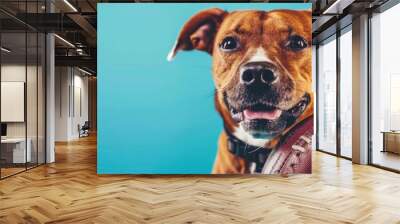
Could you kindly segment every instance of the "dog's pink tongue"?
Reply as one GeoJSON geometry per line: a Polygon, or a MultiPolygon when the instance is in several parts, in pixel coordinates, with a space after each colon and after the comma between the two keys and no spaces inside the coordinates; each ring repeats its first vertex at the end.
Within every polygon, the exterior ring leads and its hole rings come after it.
{"type": "Polygon", "coordinates": [[[247,109],[245,110],[244,111],[244,116],[246,120],[261,119],[274,120],[280,117],[282,111],[278,109],[276,109],[269,111],[252,111],[247,109]]]}

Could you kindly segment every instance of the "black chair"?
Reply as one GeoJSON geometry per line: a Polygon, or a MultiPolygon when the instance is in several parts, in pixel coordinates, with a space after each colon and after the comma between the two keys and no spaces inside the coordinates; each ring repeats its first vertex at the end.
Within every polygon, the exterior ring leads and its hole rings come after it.
{"type": "Polygon", "coordinates": [[[89,130],[90,128],[89,121],[85,121],[85,122],[82,126],[78,125],[79,136],[80,137],[78,138],[85,137],[89,136],[89,130]]]}

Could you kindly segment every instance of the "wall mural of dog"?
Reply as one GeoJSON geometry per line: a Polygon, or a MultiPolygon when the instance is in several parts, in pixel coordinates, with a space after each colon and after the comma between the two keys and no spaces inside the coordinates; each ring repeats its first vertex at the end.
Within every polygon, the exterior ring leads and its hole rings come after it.
{"type": "Polygon", "coordinates": [[[260,173],[276,174],[303,173],[311,173],[311,140],[313,129],[313,101],[311,63],[312,57],[311,44],[312,40],[311,31],[311,11],[282,10],[264,11],[239,11],[229,12],[216,8],[201,11],[194,15],[186,22],[181,30],[174,46],[168,56],[168,60],[172,60],[179,51],[199,50],[209,53],[212,57],[212,72],[215,85],[215,105],[223,120],[225,129],[220,135],[217,154],[213,170],[213,174],[260,173]]]}

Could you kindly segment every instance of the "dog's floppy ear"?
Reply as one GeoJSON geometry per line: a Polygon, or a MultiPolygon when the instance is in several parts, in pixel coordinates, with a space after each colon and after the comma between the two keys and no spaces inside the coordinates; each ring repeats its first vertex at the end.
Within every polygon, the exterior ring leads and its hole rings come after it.
{"type": "Polygon", "coordinates": [[[215,35],[227,12],[221,9],[217,8],[213,8],[211,9],[203,10],[191,17],[185,24],[180,32],[178,37],[172,49],[168,55],[167,60],[170,61],[174,58],[178,51],[183,50],[191,50],[195,49],[198,50],[205,51],[211,54],[212,52],[212,47],[215,35]]]}

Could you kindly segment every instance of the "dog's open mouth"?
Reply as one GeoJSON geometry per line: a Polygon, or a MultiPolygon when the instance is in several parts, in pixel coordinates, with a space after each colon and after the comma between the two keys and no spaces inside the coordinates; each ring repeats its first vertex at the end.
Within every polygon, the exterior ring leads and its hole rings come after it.
{"type": "Polygon", "coordinates": [[[270,138],[278,134],[286,128],[293,124],[298,117],[304,112],[307,106],[310,102],[310,96],[306,93],[293,107],[287,110],[282,109],[276,106],[268,104],[257,104],[245,106],[241,110],[237,110],[230,108],[232,118],[241,125],[242,125],[244,129],[252,135],[257,138],[270,138]]]}
{"type": "Polygon", "coordinates": [[[288,110],[284,110],[272,105],[264,104],[257,104],[246,107],[241,111],[237,111],[231,108],[231,114],[234,120],[238,122],[244,121],[248,121],[257,119],[268,120],[273,121],[278,119],[284,114],[289,114],[292,116],[297,117],[304,111],[310,100],[310,98],[307,93],[301,99],[295,106],[288,110]]]}
{"type": "Polygon", "coordinates": [[[270,105],[266,105],[258,104],[257,105],[250,107],[246,109],[241,112],[234,114],[233,115],[234,118],[237,118],[237,121],[248,120],[262,119],[269,120],[275,120],[279,118],[282,114],[282,110],[276,107],[270,105]]]}

